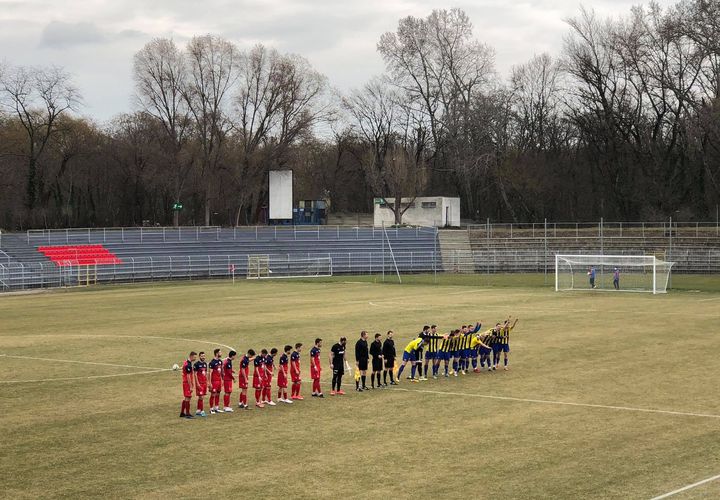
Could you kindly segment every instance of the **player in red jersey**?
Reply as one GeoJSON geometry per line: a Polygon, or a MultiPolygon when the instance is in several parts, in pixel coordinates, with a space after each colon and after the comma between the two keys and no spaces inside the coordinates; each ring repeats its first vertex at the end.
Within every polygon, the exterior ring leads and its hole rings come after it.
{"type": "Polygon", "coordinates": [[[249,409],[247,401],[247,394],[249,382],[249,365],[255,356],[255,352],[253,349],[249,349],[246,354],[241,359],[238,374],[238,382],[240,390],[240,393],[238,406],[243,409],[249,409]]]}
{"type": "Polygon", "coordinates": [[[196,416],[206,417],[206,413],[204,411],[204,398],[207,393],[208,386],[207,373],[207,364],[205,361],[205,353],[202,351],[198,353],[199,360],[195,362],[193,367],[195,374],[196,390],[196,394],[198,398],[197,405],[196,416]]]}
{"type": "Polygon", "coordinates": [[[194,386],[193,362],[195,361],[197,353],[195,351],[191,351],[188,357],[184,362],[182,368],[183,401],[182,401],[180,417],[183,418],[194,418],[190,413],[190,404],[193,392],[194,386]]]}
{"type": "Polygon", "coordinates": [[[320,381],[321,373],[320,350],[322,346],[322,338],[316,338],[314,347],[310,350],[311,364],[310,369],[312,382],[312,396],[317,397],[324,397],[324,396],[321,390],[320,381]]]}
{"type": "Polygon", "coordinates": [[[278,392],[277,401],[291,404],[293,402],[288,398],[287,393],[289,362],[290,360],[289,355],[292,350],[292,346],[286,345],[284,348],[284,352],[280,357],[278,362],[279,366],[277,380],[278,392]]]}
{"type": "Polygon", "coordinates": [[[231,395],[235,378],[233,374],[233,368],[232,363],[237,353],[233,349],[228,353],[228,357],[224,360],[222,369],[224,386],[224,412],[234,412],[230,404],[231,395]]]}
{"type": "Polygon", "coordinates": [[[255,357],[253,363],[254,367],[253,376],[253,387],[255,390],[256,407],[260,408],[264,408],[264,405],[262,401],[262,394],[264,386],[265,370],[265,357],[268,353],[267,349],[262,349],[260,355],[255,357]]]}
{"type": "Polygon", "coordinates": [[[296,343],[295,348],[290,357],[290,371],[292,383],[291,396],[292,400],[301,400],[305,399],[300,395],[301,385],[300,354],[302,349],[303,343],[296,343]]]}
{"type": "Polygon", "coordinates": [[[272,348],[269,354],[265,356],[265,373],[263,389],[263,403],[270,406],[276,406],[276,403],[271,399],[272,381],[274,370],[274,358],[277,354],[278,350],[276,348],[272,348]]]}
{"type": "Polygon", "coordinates": [[[213,414],[224,411],[219,408],[220,393],[222,390],[223,381],[222,372],[222,357],[220,349],[214,349],[214,358],[209,362],[210,378],[210,397],[209,401],[210,409],[210,413],[213,414]]]}

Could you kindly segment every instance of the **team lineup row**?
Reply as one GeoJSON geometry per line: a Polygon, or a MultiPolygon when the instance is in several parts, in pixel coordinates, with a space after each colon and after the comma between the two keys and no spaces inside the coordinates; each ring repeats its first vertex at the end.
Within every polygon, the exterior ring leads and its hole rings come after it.
{"type": "MultiPolygon", "coordinates": [[[[402,362],[396,367],[397,355],[392,330],[388,331],[384,342],[380,333],[375,334],[373,343],[368,344],[368,332],[362,331],[355,345],[355,373],[356,391],[361,392],[371,389],[388,387],[388,375],[391,385],[397,385],[406,366],[411,365],[411,375],[407,378],[412,382],[427,380],[430,375],[437,380],[442,363],[445,377],[467,374],[470,369],[477,373],[485,368],[489,371],[496,370],[502,356],[504,369],[508,370],[509,337],[518,320],[509,318],[480,334],[481,324],[465,325],[446,334],[438,334],[436,325],[424,326],[418,336],[406,345],[402,353],[402,362]],[[371,367],[371,388],[366,386],[367,370],[371,367]]],[[[197,398],[196,415],[204,417],[204,397],[209,394],[210,414],[232,412],[231,395],[236,381],[240,392],[238,406],[242,409],[249,409],[247,392],[251,384],[255,392],[255,407],[276,406],[271,396],[277,348],[263,349],[257,354],[252,348],[239,358],[237,374],[234,365],[238,353],[232,349],[223,360],[221,349],[214,349],[212,360],[207,364],[205,353],[192,351],[182,365],[183,398],[180,417],[193,418],[189,407],[194,394],[197,398]],[[253,365],[252,385],[250,381],[249,366],[253,365]],[[220,407],[220,393],[223,393],[223,408],[220,407]]],[[[288,404],[304,399],[300,392],[302,383],[300,361],[303,343],[296,343],[294,347],[286,344],[278,360],[277,379],[277,401],[288,404]],[[289,383],[292,387],[289,398],[287,390],[289,383]]],[[[331,395],[344,395],[342,388],[342,376],[350,369],[346,355],[347,337],[342,337],[330,348],[329,363],[332,372],[331,395]]],[[[320,357],[323,340],[317,337],[310,351],[310,375],[312,382],[312,397],[324,398],[320,381],[322,372],[320,357]]]]}

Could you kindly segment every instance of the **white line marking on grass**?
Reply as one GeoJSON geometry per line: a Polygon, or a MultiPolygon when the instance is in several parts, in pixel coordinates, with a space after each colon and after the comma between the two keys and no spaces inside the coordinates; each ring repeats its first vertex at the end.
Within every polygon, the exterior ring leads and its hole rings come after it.
{"type": "Polygon", "coordinates": [[[706,302],[711,301],[720,300],[720,297],[715,297],[711,298],[703,299],[698,300],[698,302],[706,302]]]}
{"type": "Polygon", "coordinates": [[[159,370],[161,368],[130,365],[96,362],[86,361],[70,360],[51,358],[46,358],[25,356],[21,356],[4,354],[0,354],[0,357],[19,359],[23,359],[45,361],[49,361],[65,363],[73,363],[93,365],[117,367],[142,369],[147,370],[159,370]]]}
{"type": "Polygon", "coordinates": [[[688,490],[707,483],[716,480],[720,479],[720,474],[712,477],[697,482],[683,487],[678,489],[652,498],[651,500],[660,500],[688,490]]]}
{"type": "Polygon", "coordinates": [[[395,390],[399,390],[409,392],[415,392],[445,395],[473,397],[488,399],[544,404],[592,408],[651,413],[707,418],[720,419],[720,415],[676,411],[644,408],[594,404],[586,403],[567,402],[551,400],[546,400],[500,396],[480,394],[428,390],[395,388],[395,390]]]}
{"type": "Polygon", "coordinates": [[[43,382],[66,381],[80,380],[97,379],[130,376],[157,373],[171,371],[171,369],[154,369],[152,370],[128,373],[101,375],[78,377],[55,378],[26,380],[20,380],[0,381],[0,384],[8,384],[31,383],[43,382]]]}

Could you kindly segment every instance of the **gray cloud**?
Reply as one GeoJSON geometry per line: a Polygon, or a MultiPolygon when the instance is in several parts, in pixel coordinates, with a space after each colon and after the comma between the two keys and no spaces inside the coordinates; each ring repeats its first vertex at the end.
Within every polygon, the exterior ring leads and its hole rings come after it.
{"type": "Polygon", "coordinates": [[[52,21],[43,30],[41,34],[40,45],[47,48],[66,48],[70,46],[87,44],[100,43],[105,41],[105,37],[96,25],[90,22],[66,23],[67,22],[52,21]]]}
{"type": "MultiPolygon", "coordinates": [[[[498,73],[506,78],[512,66],[525,62],[535,54],[546,51],[555,56],[560,55],[563,37],[569,30],[563,19],[579,14],[579,0],[525,0],[518,2],[503,0],[313,0],[193,0],[121,0],[94,2],[76,0],[23,2],[10,0],[0,10],[0,60],[15,64],[36,65],[59,64],[72,73],[85,98],[85,111],[102,121],[130,109],[132,90],[132,56],[152,37],[172,37],[181,46],[193,35],[213,33],[227,37],[244,49],[258,43],[304,56],[340,90],[362,85],[367,79],[383,70],[383,62],[375,47],[381,33],[396,30],[399,18],[410,15],[424,18],[433,9],[457,6],[464,9],[473,21],[476,37],[495,48],[498,73]]],[[[645,0],[593,0],[592,6],[600,16],[626,16],[631,6],[645,0]]],[[[661,5],[671,5],[679,0],[660,0],[661,5]]]]}

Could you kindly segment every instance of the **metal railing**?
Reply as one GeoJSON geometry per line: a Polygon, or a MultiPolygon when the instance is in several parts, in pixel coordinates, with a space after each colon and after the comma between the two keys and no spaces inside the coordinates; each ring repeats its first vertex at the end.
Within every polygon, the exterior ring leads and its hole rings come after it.
{"type": "Polygon", "coordinates": [[[679,238],[697,238],[720,237],[720,225],[719,221],[711,222],[680,222],[671,220],[659,222],[615,222],[601,220],[597,222],[551,222],[529,223],[492,223],[488,220],[485,224],[475,224],[467,226],[468,231],[476,233],[483,238],[541,238],[545,237],[558,238],[574,237],[579,239],[585,237],[625,238],[629,237],[654,238],[673,236],[679,238]]]}
{"type": "MultiPolygon", "coordinates": [[[[52,263],[28,263],[12,262],[0,265],[0,288],[4,291],[81,285],[92,275],[92,281],[98,283],[155,281],[162,280],[227,278],[234,274],[242,277],[247,273],[248,255],[167,256],[126,258],[122,263],[58,267],[52,263]]],[[[494,249],[456,250],[443,252],[425,251],[413,252],[395,251],[394,255],[399,273],[554,273],[554,252],[547,252],[543,249],[494,249]]],[[[327,258],[331,260],[333,274],[369,274],[394,273],[395,269],[390,252],[318,252],[270,254],[270,260],[291,263],[295,261],[327,258]]],[[[675,262],[673,273],[720,273],[720,248],[701,248],[689,246],[679,246],[666,253],[665,260],[675,262]]],[[[596,254],[599,252],[584,248],[577,248],[572,251],[578,254],[596,254]]],[[[622,255],[637,255],[643,253],[630,249],[618,253],[622,255]]]]}

